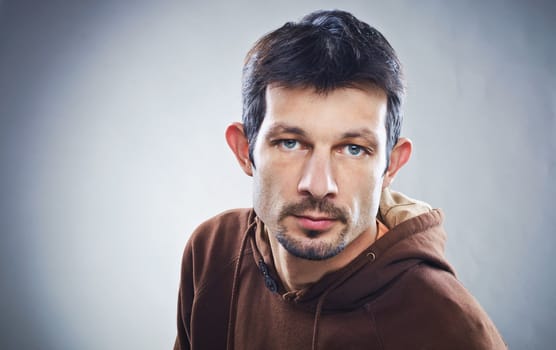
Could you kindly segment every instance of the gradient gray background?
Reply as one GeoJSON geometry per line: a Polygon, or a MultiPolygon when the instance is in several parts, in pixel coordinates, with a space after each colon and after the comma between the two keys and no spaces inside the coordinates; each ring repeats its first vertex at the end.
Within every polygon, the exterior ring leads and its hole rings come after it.
{"type": "Polygon", "coordinates": [[[512,349],[552,349],[556,343],[555,218],[556,120],[556,13],[554,4],[539,2],[349,1],[212,2],[174,1],[0,1],[0,163],[1,167],[0,256],[0,349],[169,349],[174,341],[179,261],[188,235],[201,221],[227,208],[251,205],[251,183],[236,164],[223,139],[225,125],[240,118],[240,76],[243,56],[260,35],[318,8],[344,8],[381,30],[397,51],[405,67],[408,90],[403,134],[414,140],[414,156],[393,187],[444,209],[449,236],[447,254],[462,280],[488,312],[512,349]]]}

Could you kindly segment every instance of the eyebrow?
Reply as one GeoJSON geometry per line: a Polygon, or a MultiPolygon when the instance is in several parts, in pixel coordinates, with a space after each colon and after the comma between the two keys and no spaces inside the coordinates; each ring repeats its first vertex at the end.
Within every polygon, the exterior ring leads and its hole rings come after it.
{"type": "Polygon", "coordinates": [[[307,134],[303,129],[283,123],[278,123],[271,126],[266,134],[266,138],[271,138],[283,133],[286,133],[293,134],[305,137],[307,136],[307,134]]]}
{"type": "MultiPolygon", "coordinates": [[[[341,135],[341,139],[350,139],[361,138],[368,142],[371,146],[375,148],[379,145],[378,138],[375,132],[369,129],[365,128],[360,129],[348,130],[341,135]]],[[[298,135],[302,137],[307,137],[307,133],[301,128],[284,123],[276,123],[270,127],[268,131],[265,136],[268,139],[270,139],[284,133],[298,135]]]]}
{"type": "Polygon", "coordinates": [[[373,147],[377,147],[379,143],[377,135],[372,131],[366,128],[363,128],[355,130],[350,130],[342,134],[342,138],[345,139],[362,138],[369,142],[373,147]]]}

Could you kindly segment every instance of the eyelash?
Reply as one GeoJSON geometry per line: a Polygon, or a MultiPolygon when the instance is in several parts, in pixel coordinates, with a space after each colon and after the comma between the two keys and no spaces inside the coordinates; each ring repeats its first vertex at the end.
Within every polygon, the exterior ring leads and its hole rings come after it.
{"type": "Polygon", "coordinates": [[[365,154],[368,154],[368,150],[365,148],[361,146],[354,144],[348,144],[343,146],[342,145],[342,150],[347,150],[345,151],[349,154],[346,155],[357,157],[361,156],[365,154]],[[352,147],[356,147],[358,151],[358,153],[356,154],[351,154],[350,149],[352,147]]]}
{"type": "Polygon", "coordinates": [[[292,139],[281,139],[283,140],[278,140],[277,144],[282,148],[288,150],[294,150],[298,145],[299,147],[300,143],[298,140],[292,139]],[[291,147],[287,147],[286,144],[290,142],[296,143],[291,147]]]}

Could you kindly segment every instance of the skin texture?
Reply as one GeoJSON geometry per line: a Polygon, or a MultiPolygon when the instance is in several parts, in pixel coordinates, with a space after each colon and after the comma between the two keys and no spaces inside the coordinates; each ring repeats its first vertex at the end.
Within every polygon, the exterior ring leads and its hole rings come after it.
{"type": "Polygon", "coordinates": [[[385,93],[378,88],[340,88],[325,94],[318,94],[311,88],[288,88],[269,86],[266,92],[266,113],[256,141],[253,155],[254,167],[248,156],[248,142],[239,123],[231,124],[226,131],[227,141],[244,171],[254,179],[254,208],[260,219],[264,222],[279,275],[287,289],[299,289],[319,279],[326,273],[343,267],[375,241],[376,233],[376,217],[382,189],[390,184],[398,170],[408,161],[411,151],[411,142],[402,137],[391,152],[389,166],[386,172],[386,131],[385,124],[387,101],[385,93]]]}

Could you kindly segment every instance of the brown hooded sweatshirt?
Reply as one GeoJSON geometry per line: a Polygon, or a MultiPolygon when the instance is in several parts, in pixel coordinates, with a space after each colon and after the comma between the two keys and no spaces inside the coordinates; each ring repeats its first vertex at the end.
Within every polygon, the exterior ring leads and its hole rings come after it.
{"type": "Polygon", "coordinates": [[[251,209],[227,211],[202,224],[191,236],[183,256],[178,305],[178,332],[174,348],[202,350],[215,349],[259,350],[264,349],[380,349],[385,350],[432,349],[507,349],[492,322],[477,302],[455,277],[454,271],[443,256],[446,234],[441,226],[443,215],[441,211],[392,191],[384,190],[381,200],[379,218],[389,229],[388,233],[371,245],[344,268],[328,274],[307,288],[296,292],[286,292],[278,277],[262,224],[251,209]]]}

